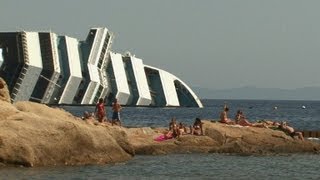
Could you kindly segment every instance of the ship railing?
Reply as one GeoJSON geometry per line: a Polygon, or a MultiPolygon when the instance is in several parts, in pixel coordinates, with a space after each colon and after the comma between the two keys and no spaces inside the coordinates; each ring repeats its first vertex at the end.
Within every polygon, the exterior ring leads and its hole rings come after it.
{"type": "Polygon", "coordinates": [[[16,96],[19,92],[20,91],[20,87],[26,74],[28,70],[28,66],[27,64],[23,64],[25,65],[23,66],[21,71],[18,77],[17,81],[14,86],[13,89],[12,93],[11,94],[11,100],[13,101],[16,97],[16,96]]]}
{"type": "Polygon", "coordinates": [[[105,54],[107,53],[109,38],[110,40],[108,33],[107,33],[106,37],[105,37],[103,45],[99,58],[98,63],[98,67],[99,69],[103,68],[104,63],[105,59],[105,54]]]}
{"type": "Polygon", "coordinates": [[[94,39],[93,45],[90,52],[88,63],[95,64],[97,56],[98,56],[99,46],[102,40],[103,32],[102,34],[101,30],[97,30],[96,35],[94,39]]]}
{"type": "Polygon", "coordinates": [[[157,92],[150,89],[149,92],[153,95],[157,94],[157,92]]]}
{"type": "Polygon", "coordinates": [[[113,34],[108,31],[105,38],[103,47],[102,52],[100,56],[98,67],[102,69],[104,69],[106,65],[106,61],[109,57],[109,51],[111,47],[113,39],[113,34]]]}
{"type": "MultiPolygon", "coordinates": [[[[42,102],[44,102],[48,101],[51,97],[52,94],[55,89],[55,87],[61,88],[61,86],[54,81],[53,81],[50,79],[49,79],[42,75],[40,75],[40,78],[42,78],[49,82],[47,89],[43,98],[42,102]]],[[[59,78],[59,74],[55,74],[53,79],[57,79],[59,78]]]]}
{"type": "Polygon", "coordinates": [[[23,50],[23,54],[25,63],[29,63],[28,49],[27,46],[28,46],[27,43],[26,33],[24,32],[22,32],[21,35],[22,46],[23,50]]]}
{"type": "Polygon", "coordinates": [[[107,87],[108,85],[108,81],[107,80],[108,78],[106,72],[104,70],[100,70],[99,68],[98,72],[99,71],[100,76],[99,76],[101,84],[103,87],[107,87]]]}
{"type": "Polygon", "coordinates": [[[58,84],[57,84],[53,81],[49,79],[42,75],[40,75],[40,77],[46,80],[50,83],[60,88],[62,87],[58,84]]]}
{"type": "Polygon", "coordinates": [[[60,68],[57,62],[58,62],[58,54],[56,50],[57,44],[56,39],[52,33],[50,33],[50,39],[51,43],[50,46],[51,44],[52,53],[52,57],[54,65],[54,70],[56,71],[60,68]]]}
{"type": "MultiPolygon", "coordinates": [[[[50,40],[49,44],[51,48],[52,55],[51,59],[52,58],[55,73],[59,68],[57,62],[57,53],[55,48],[56,46],[56,42],[54,38],[52,33],[50,33],[50,40]]],[[[59,86],[57,87],[61,88],[61,86],[57,84],[53,81],[41,75],[39,76],[41,77],[49,82],[49,84],[45,93],[45,98],[44,96],[43,101],[47,101],[51,96],[51,95],[55,88],[55,86],[59,86]]],[[[54,73],[54,79],[58,79],[59,78],[59,74],[54,73]]]]}
{"type": "Polygon", "coordinates": [[[41,99],[34,97],[30,97],[30,101],[31,100],[38,102],[41,102],[41,99]]]}
{"type": "Polygon", "coordinates": [[[109,32],[110,37],[109,38],[108,47],[107,45],[106,55],[105,59],[109,59],[110,54],[110,50],[113,42],[114,36],[112,32],[109,32]]]}

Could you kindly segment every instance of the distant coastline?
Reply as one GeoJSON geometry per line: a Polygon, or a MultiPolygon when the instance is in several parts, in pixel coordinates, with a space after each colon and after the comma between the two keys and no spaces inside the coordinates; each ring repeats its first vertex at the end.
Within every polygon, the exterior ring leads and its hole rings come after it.
{"type": "Polygon", "coordinates": [[[320,100],[320,87],[308,87],[293,89],[268,88],[246,87],[237,88],[223,89],[218,89],[220,90],[215,89],[195,87],[193,87],[194,91],[200,96],[200,99],[223,99],[246,100],[296,100],[303,101],[301,100],[315,101],[320,100]]]}

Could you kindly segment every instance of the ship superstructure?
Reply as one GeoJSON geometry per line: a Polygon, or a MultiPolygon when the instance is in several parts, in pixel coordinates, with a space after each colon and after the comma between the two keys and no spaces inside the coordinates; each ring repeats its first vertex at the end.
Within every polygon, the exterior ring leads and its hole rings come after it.
{"type": "Polygon", "coordinates": [[[116,97],[122,105],[137,106],[158,106],[156,107],[174,106],[203,107],[200,100],[191,89],[181,80],[169,72],[150,66],[144,64],[142,59],[128,53],[124,55],[111,51],[111,47],[113,36],[111,32],[106,28],[91,28],[86,39],[82,41],[66,36],[61,36],[51,32],[0,32],[0,76],[5,79],[8,85],[12,101],[29,100],[47,104],[93,104],[97,103],[99,98],[104,98],[109,105],[116,97]]]}
{"type": "Polygon", "coordinates": [[[147,78],[145,71],[144,66],[142,59],[137,58],[134,56],[130,56],[132,55],[128,54],[123,57],[123,59],[127,73],[129,88],[130,86],[130,91],[131,97],[128,103],[128,104],[132,105],[145,106],[151,105],[152,100],[150,90],[148,83],[147,78]]]}
{"type": "Polygon", "coordinates": [[[61,52],[60,59],[63,71],[63,75],[64,81],[60,88],[61,90],[57,97],[54,98],[57,99],[57,100],[59,104],[74,104],[73,100],[79,88],[79,86],[82,80],[81,64],[79,50],[79,43],[77,39],[66,36],[62,36],[59,40],[60,52],[61,52]]]}
{"type": "Polygon", "coordinates": [[[37,32],[24,32],[12,33],[0,33],[1,44],[6,50],[4,53],[4,62],[1,68],[0,76],[4,78],[8,85],[11,97],[14,101],[29,100],[42,70],[42,64],[41,53],[40,49],[39,36],[37,32]]]}
{"type": "Polygon", "coordinates": [[[128,104],[130,96],[131,96],[129,88],[128,79],[126,73],[123,60],[122,59],[122,55],[118,53],[115,53],[111,52],[110,55],[111,64],[108,68],[108,71],[111,76],[110,78],[111,84],[111,92],[114,92],[110,95],[111,99],[110,100],[114,98],[117,98],[119,103],[124,104],[128,104]]]}
{"type": "Polygon", "coordinates": [[[55,101],[51,99],[56,88],[60,88],[62,87],[58,85],[61,72],[58,50],[57,42],[58,38],[56,34],[49,32],[39,32],[39,39],[43,68],[39,78],[36,84],[30,99],[34,101],[47,104],[55,101]]]}
{"type": "Polygon", "coordinates": [[[75,100],[76,103],[87,104],[97,103],[99,98],[103,98],[107,95],[108,91],[108,84],[106,72],[106,68],[108,61],[108,55],[110,47],[112,40],[111,34],[107,28],[92,28],[89,33],[85,42],[81,42],[82,62],[82,67],[83,81],[77,96],[75,100]]]}

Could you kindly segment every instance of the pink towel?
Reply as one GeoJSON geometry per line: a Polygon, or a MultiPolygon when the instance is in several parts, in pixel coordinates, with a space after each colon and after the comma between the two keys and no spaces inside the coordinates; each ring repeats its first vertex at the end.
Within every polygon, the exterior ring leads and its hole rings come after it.
{"type": "Polygon", "coordinates": [[[174,137],[171,136],[167,137],[163,134],[154,139],[156,141],[160,142],[168,139],[172,139],[174,137]]]}

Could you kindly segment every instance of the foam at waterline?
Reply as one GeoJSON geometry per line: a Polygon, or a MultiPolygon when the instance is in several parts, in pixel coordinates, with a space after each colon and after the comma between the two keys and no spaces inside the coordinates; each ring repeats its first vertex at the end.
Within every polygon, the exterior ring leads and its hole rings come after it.
{"type": "Polygon", "coordinates": [[[309,137],[305,139],[307,139],[307,140],[315,142],[320,143],[320,138],[310,137],[309,137]]]}

